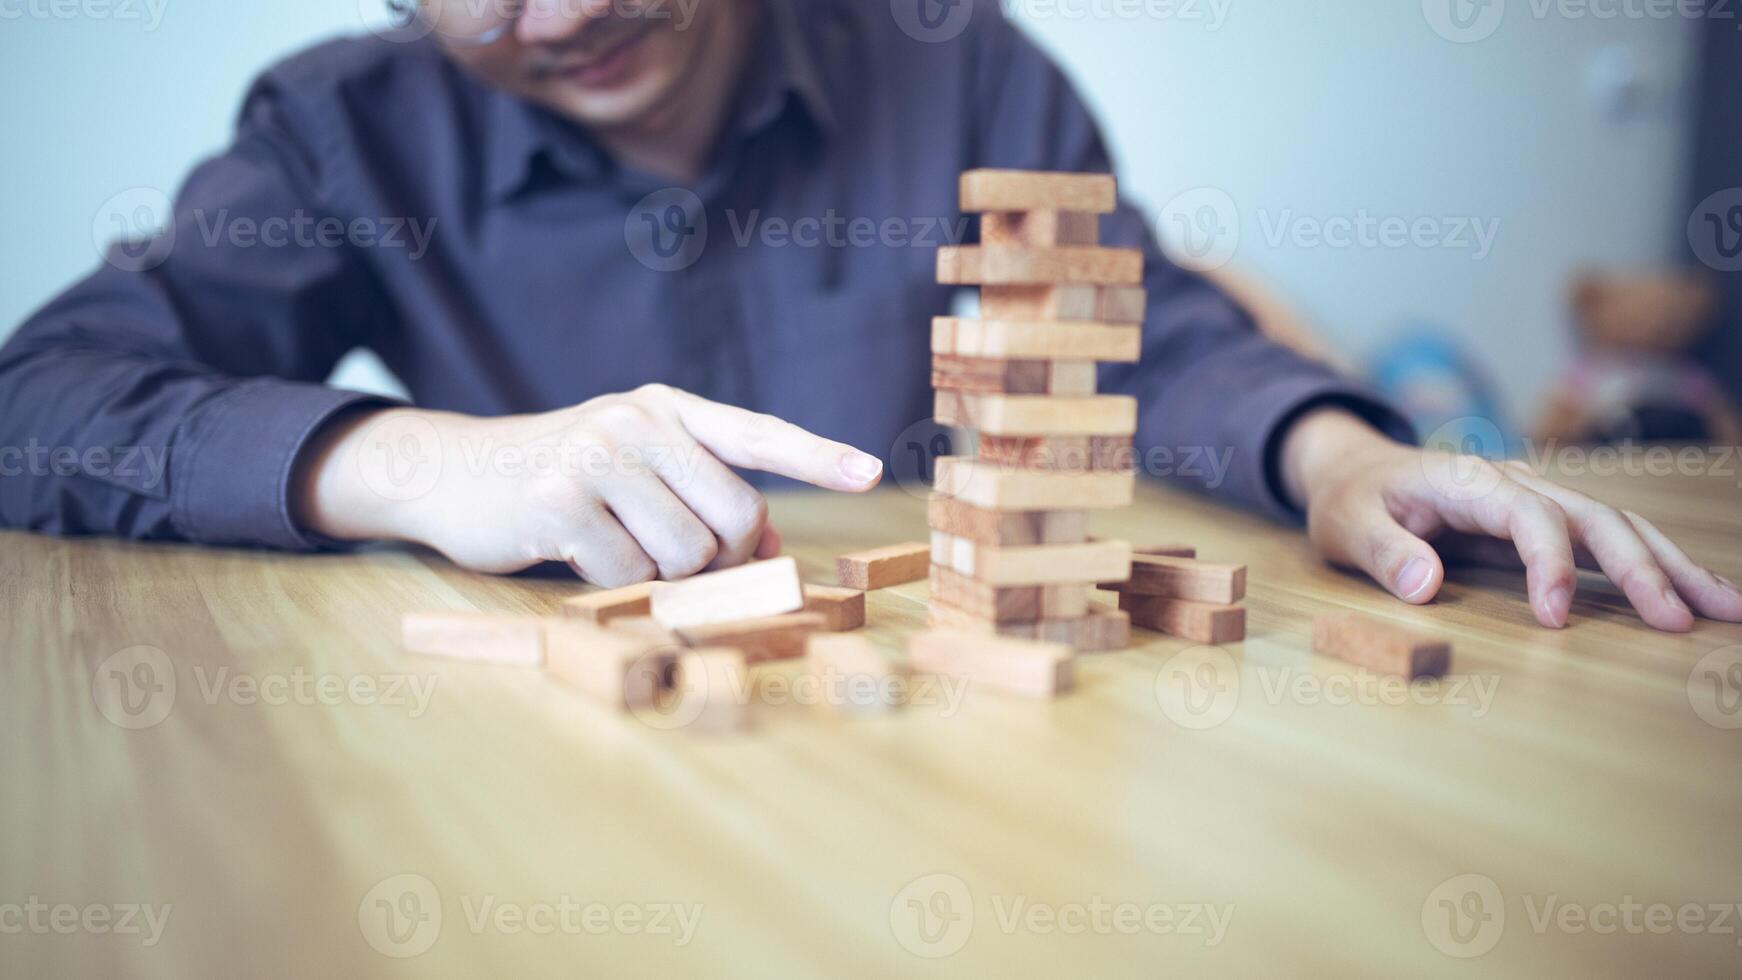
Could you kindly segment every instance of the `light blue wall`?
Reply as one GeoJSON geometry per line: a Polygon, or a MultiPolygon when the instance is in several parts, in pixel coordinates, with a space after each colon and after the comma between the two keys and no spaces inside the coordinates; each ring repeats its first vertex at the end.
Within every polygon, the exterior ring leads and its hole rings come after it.
{"type": "MultiPolygon", "coordinates": [[[[1534,14],[1547,0],[1510,0],[1492,37],[1462,45],[1435,34],[1424,11],[1449,0],[1007,0],[1008,7],[1080,79],[1112,137],[1130,192],[1154,210],[1192,188],[1219,188],[1241,231],[1232,266],[1268,277],[1342,349],[1357,359],[1403,318],[1425,315],[1452,325],[1482,352],[1516,411],[1528,411],[1568,347],[1563,299],[1565,276],[1579,262],[1650,263],[1675,254],[1685,125],[1681,105],[1692,49],[1692,26],[1684,21],[1534,14]],[[1459,217],[1500,223],[1492,254],[1480,259],[1458,248],[1309,247],[1266,240],[1287,216],[1296,226],[1364,212],[1376,218],[1459,217]],[[1645,109],[1618,121],[1602,112],[1587,79],[1593,57],[1614,44],[1629,53],[1645,83],[1645,109]]],[[[0,0],[0,120],[7,148],[0,167],[0,334],[100,259],[95,224],[113,195],[141,186],[173,190],[192,161],[224,145],[242,87],[263,64],[314,39],[381,21],[381,0],[297,0],[293,3],[237,3],[232,0],[0,0]],[[32,14],[60,9],[83,13],[70,18],[32,14]]]]}

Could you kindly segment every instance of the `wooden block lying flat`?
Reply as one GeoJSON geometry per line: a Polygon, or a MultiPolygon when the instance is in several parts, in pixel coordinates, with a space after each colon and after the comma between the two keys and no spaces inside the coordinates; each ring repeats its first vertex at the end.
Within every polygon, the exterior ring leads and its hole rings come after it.
{"type": "Polygon", "coordinates": [[[1037,285],[1060,284],[1135,285],[1142,282],[1143,260],[1141,250],[1092,246],[1060,246],[1047,248],[1025,246],[997,245],[993,246],[941,246],[937,256],[937,279],[940,284],[982,285],[1037,285]]]}
{"type": "Polygon", "coordinates": [[[928,607],[928,624],[935,629],[945,629],[1059,643],[1072,647],[1079,652],[1100,652],[1128,647],[1130,621],[1127,613],[1092,603],[1088,603],[1088,612],[1085,616],[1024,622],[997,623],[978,618],[965,611],[934,600],[928,607]]]}
{"type": "Polygon", "coordinates": [[[796,560],[791,557],[782,557],[695,576],[681,581],[652,583],[651,608],[653,617],[669,629],[680,629],[713,623],[776,615],[802,609],[804,601],[796,560]]]}
{"type": "Polygon", "coordinates": [[[1134,324],[1115,324],[1086,321],[1004,320],[935,317],[932,330],[932,351],[936,354],[950,354],[967,357],[1049,359],[1071,358],[1101,362],[1137,362],[1141,355],[1141,327],[1134,324]]]}
{"type": "Polygon", "coordinates": [[[1147,295],[1144,288],[1136,286],[1050,285],[991,285],[983,285],[980,294],[980,316],[986,321],[1033,321],[1098,322],[1113,325],[1133,325],[1143,323],[1146,317],[1147,295]]]}
{"type": "Polygon", "coordinates": [[[993,546],[1022,546],[1081,543],[1087,540],[1088,510],[994,510],[978,507],[945,494],[933,492],[928,499],[928,524],[934,530],[993,546]]]}
{"type": "Polygon", "coordinates": [[[933,564],[930,575],[930,594],[933,599],[976,618],[996,624],[1013,623],[1030,623],[1045,619],[1080,618],[1088,613],[1090,588],[1080,584],[1021,586],[996,586],[976,581],[946,566],[933,564]]]}
{"type": "Polygon", "coordinates": [[[1231,604],[1243,600],[1245,593],[1246,566],[1242,565],[1202,562],[1191,559],[1137,554],[1132,560],[1130,580],[1124,582],[1110,581],[1102,584],[1102,589],[1216,604],[1231,604]]]}
{"type": "Polygon", "coordinates": [[[653,707],[664,690],[672,669],[676,664],[682,648],[649,639],[630,631],[603,628],[580,620],[552,620],[547,635],[547,672],[555,679],[590,696],[620,708],[653,707]]]}
{"type": "Polygon", "coordinates": [[[560,607],[561,613],[567,617],[601,623],[623,616],[645,616],[650,614],[652,581],[616,589],[590,592],[564,600],[560,607]]]}
{"type": "Polygon", "coordinates": [[[1082,396],[1092,395],[1096,392],[1097,372],[1092,361],[1056,361],[965,357],[948,354],[934,354],[932,366],[932,387],[981,394],[1044,394],[1082,396]]]}
{"type": "Polygon", "coordinates": [[[681,641],[674,632],[666,628],[650,616],[620,616],[601,624],[613,632],[624,632],[633,634],[648,642],[670,645],[679,645],[681,641]]]}
{"type": "Polygon", "coordinates": [[[409,613],[402,618],[402,638],[405,649],[410,653],[448,657],[501,665],[534,666],[542,664],[545,658],[545,623],[538,617],[462,611],[430,611],[409,613]]]}
{"type": "Polygon", "coordinates": [[[935,484],[937,491],[974,506],[999,510],[1099,509],[1129,506],[1134,497],[1135,475],[1132,471],[1077,472],[1054,472],[1012,468],[993,463],[959,457],[941,457],[936,460],[935,484]]]}
{"type": "Polygon", "coordinates": [[[834,710],[846,713],[881,712],[899,706],[906,691],[905,678],[909,671],[907,665],[893,661],[882,653],[866,637],[829,634],[811,636],[807,645],[806,658],[808,672],[822,684],[822,704],[834,710]]]}
{"type": "Polygon", "coordinates": [[[985,584],[1014,586],[1077,583],[1089,584],[1119,579],[1130,574],[1131,560],[1130,548],[1124,541],[1106,541],[1024,547],[1002,547],[983,545],[972,540],[934,531],[932,537],[931,561],[985,584]]]}
{"type": "Polygon", "coordinates": [[[1128,613],[1134,625],[1206,644],[1240,643],[1245,637],[1246,619],[1245,609],[1238,605],[1222,605],[1127,593],[1120,593],[1119,608],[1128,613]]]}
{"type": "Polygon", "coordinates": [[[1116,181],[1112,175],[1063,172],[1022,171],[984,168],[964,171],[959,180],[960,207],[965,212],[1031,211],[1052,209],[1087,212],[1096,214],[1113,212],[1117,204],[1116,181]]]}
{"type": "Polygon", "coordinates": [[[1098,215],[1090,212],[1035,209],[985,213],[981,220],[981,243],[988,245],[1008,244],[1046,247],[1062,245],[1094,245],[1099,243],[1098,215]]]}
{"type": "Polygon", "coordinates": [[[935,630],[915,634],[909,639],[908,653],[914,669],[928,673],[965,677],[971,684],[1033,698],[1051,698],[1074,685],[1074,662],[1071,648],[1065,645],[1001,637],[981,632],[950,630],[935,630]]]}
{"type": "Polygon", "coordinates": [[[1130,471],[1134,469],[1135,455],[1132,438],[1124,436],[1058,436],[1046,437],[977,435],[976,458],[1005,467],[1073,472],[1104,471],[1130,471]]]}
{"type": "Polygon", "coordinates": [[[930,559],[930,546],[925,543],[909,542],[876,549],[843,555],[837,558],[837,577],[840,584],[845,587],[869,591],[925,579],[930,559]]]}
{"type": "Polygon", "coordinates": [[[842,632],[857,629],[865,625],[866,615],[865,592],[857,589],[805,583],[803,587],[805,599],[804,611],[824,615],[826,622],[825,629],[831,632],[842,632]]]}
{"type": "Polygon", "coordinates": [[[828,618],[821,613],[798,612],[773,616],[702,625],[677,631],[681,640],[690,647],[730,647],[741,651],[746,661],[752,663],[773,660],[796,658],[803,655],[806,641],[812,634],[828,629],[828,618]]]}
{"type": "Polygon", "coordinates": [[[1196,559],[1197,551],[1194,546],[1168,543],[1154,543],[1150,544],[1132,543],[1132,549],[1134,556],[1169,557],[1187,559],[1196,559]]]}
{"type": "Polygon", "coordinates": [[[698,732],[721,732],[740,731],[748,727],[750,686],[747,660],[739,650],[726,648],[703,648],[684,652],[678,659],[674,698],[676,703],[671,712],[673,716],[691,718],[687,727],[698,732]]]}
{"type": "Polygon", "coordinates": [[[1314,625],[1314,651],[1380,673],[1395,675],[1410,679],[1444,674],[1450,667],[1451,646],[1449,642],[1435,639],[1383,621],[1351,613],[1339,613],[1316,617],[1314,625]]]}
{"type": "Polygon", "coordinates": [[[1003,436],[1096,435],[1109,436],[1132,436],[1136,430],[1137,406],[1134,397],[1118,395],[1071,396],[1029,395],[979,395],[946,390],[936,390],[934,397],[934,417],[937,422],[1003,436]]]}

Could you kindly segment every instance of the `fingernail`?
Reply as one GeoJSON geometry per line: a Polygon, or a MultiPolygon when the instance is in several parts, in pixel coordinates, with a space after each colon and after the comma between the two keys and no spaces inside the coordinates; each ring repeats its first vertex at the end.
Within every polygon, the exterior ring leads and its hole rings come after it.
{"type": "Polygon", "coordinates": [[[876,479],[882,471],[881,461],[865,453],[848,453],[841,457],[840,470],[850,481],[860,484],[866,484],[876,479]]]}
{"type": "Polygon", "coordinates": [[[1721,586],[1733,595],[1742,596],[1742,589],[1738,589],[1737,585],[1730,580],[1723,576],[1714,574],[1714,577],[1721,586]]]}
{"type": "Polygon", "coordinates": [[[1544,600],[1545,610],[1551,620],[1557,625],[1564,625],[1569,614],[1572,591],[1570,587],[1564,584],[1560,584],[1551,588],[1544,600]]]}
{"type": "Polygon", "coordinates": [[[1403,568],[1396,579],[1396,591],[1406,600],[1414,600],[1429,586],[1432,574],[1431,566],[1424,558],[1411,559],[1403,568]]]}

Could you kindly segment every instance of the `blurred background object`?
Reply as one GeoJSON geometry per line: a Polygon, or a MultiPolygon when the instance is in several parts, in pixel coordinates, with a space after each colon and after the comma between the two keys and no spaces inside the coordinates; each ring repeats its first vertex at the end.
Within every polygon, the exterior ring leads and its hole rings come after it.
{"type": "MultiPolygon", "coordinates": [[[[1680,5],[1623,5],[1618,16],[1596,16],[1597,5],[1413,0],[1401,2],[1006,0],[1005,8],[1077,81],[1106,128],[1127,190],[1148,212],[1170,250],[1227,281],[1291,342],[1338,362],[1394,369],[1418,322],[1437,324],[1440,366],[1463,374],[1464,394],[1506,432],[1505,419],[1540,419],[1582,343],[1566,294],[1579,269],[1674,269],[1692,263],[1711,272],[1718,306],[1697,354],[1733,391],[1742,386],[1738,278],[1742,256],[1742,53],[1734,10],[1702,20],[1680,5]]],[[[323,37],[387,24],[386,0],[313,0],[266,5],[204,0],[73,1],[12,7],[0,29],[0,111],[11,149],[1,164],[0,335],[101,259],[99,248],[120,231],[140,231],[198,158],[225,145],[246,82],[271,61],[323,37]]],[[[395,384],[370,357],[351,357],[334,380],[347,386],[392,391],[395,384]]]]}

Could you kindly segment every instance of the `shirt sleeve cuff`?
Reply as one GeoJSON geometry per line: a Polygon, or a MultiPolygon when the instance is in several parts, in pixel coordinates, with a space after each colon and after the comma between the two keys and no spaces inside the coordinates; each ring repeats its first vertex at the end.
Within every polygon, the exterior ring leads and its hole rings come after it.
{"type": "Polygon", "coordinates": [[[291,516],[289,496],[292,467],[309,438],[330,418],[349,407],[368,404],[393,405],[392,401],[378,396],[303,383],[266,379],[246,380],[212,399],[185,420],[176,436],[171,458],[173,519],[178,531],[190,541],[204,544],[258,546],[284,550],[309,551],[333,547],[333,543],[300,530],[291,516]]]}
{"type": "Polygon", "coordinates": [[[1418,438],[1410,422],[1375,393],[1356,383],[1339,378],[1293,378],[1256,393],[1253,403],[1267,406],[1261,417],[1259,430],[1262,434],[1261,467],[1245,476],[1261,483],[1248,498],[1261,501],[1261,509],[1276,519],[1297,523],[1304,520],[1304,512],[1290,502],[1283,488],[1280,460],[1283,437],[1295,421],[1307,412],[1322,407],[1338,407],[1361,418],[1385,436],[1401,443],[1414,445],[1418,438]]]}

